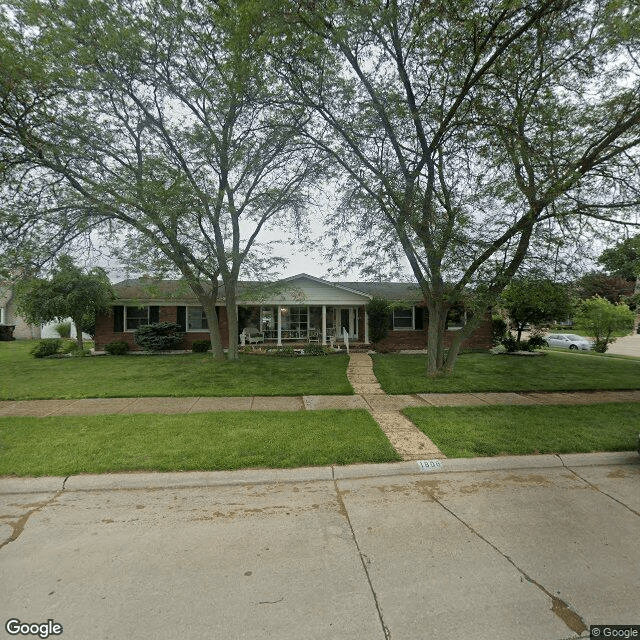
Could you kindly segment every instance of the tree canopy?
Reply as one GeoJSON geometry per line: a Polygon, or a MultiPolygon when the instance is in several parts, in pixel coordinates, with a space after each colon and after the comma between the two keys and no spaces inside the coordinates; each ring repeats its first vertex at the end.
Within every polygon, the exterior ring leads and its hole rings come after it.
{"type": "Polygon", "coordinates": [[[284,43],[274,54],[290,91],[292,103],[308,105],[313,114],[305,124],[304,133],[341,168],[342,203],[337,214],[361,241],[355,245],[356,264],[381,263],[400,246],[424,294],[429,313],[429,373],[451,370],[461,344],[534,250],[553,257],[561,243],[572,237],[582,241],[589,224],[625,220],[639,203],[640,75],[637,31],[640,15],[625,3],[562,1],[423,2],[398,0],[357,3],[304,3],[282,0],[284,43]],[[477,310],[455,338],[445,361],[443,346],[447,311],[461,301],[470,286],[474,289],[477,310]]]}
{"type": "Polygon", "coordinates": [[[83,331],[91,330],[94,325],[97,314],[108,311],[115,297],[108,276],[102,268],[94,267],[85,272],[75,264],[70,256],[62,255],[58,259],[50,278],[29,278],[19,281],[16,287],[17,309],[31,324],[41,324],[53,321],[62,321],[70,317],[75,325],[79,349],[83,348],[83,331]]]}
{"type": "Polygon", "coordinates": [[[561,321],[567,319],[572,311],[572,301],[567,286],[536,275],[530,275],[523,278],[515,278],[504,290],[500,299],[501,306],[507,311],[512,322],[516,325],[518,343],[520,340],[523,329],[528,324],[536,325],[555,320],[561,321]]]}
{"type": "Polygon", "coordinates": [[[340,202],[333,214],[334,250],[370,273],[403,256],[423,292],[429,315],[427,370],[431,375],[452,370],[461,345],[532,255],[551,262],[568,243],[583,244],[594,226],[631,222],[640,202],[640,10],[611,0],[519,0],[320,2],[277,0],[162,1],[130,4],[100,0],[12,0],[0,27],[0,133],[5,219],[0,235],[37,256],[45,238],[63,243],[96,227],[125,235],[124,255],[178,271],[206,308],[214,350],[222,353],[215,312],[218,276],[224,280],[232,358],[237,351],[235,285],[241,269],[255,257],[260,230],[282,215],[299,216],[307,199],[304,186],[319,175],[319,159],[329,158],[340,202]],[[444,341],[448,311],[464,302],[473,308],[445,354],[444,341]],[[356,241],[347,250],[345,228],[356,241]]]}
{"type": "Polygon", "coordinates": [[[224,282],[229,321],[229,358],[237,357],[236,286],[240,273],[262,275],[278,261],[258,245],[262,229],[287,215],[291,227],[305,207],[305,189],[309,176],[318,174],[317,153],[299,136],[295,125],[303,115],[294,109],[282,110],[272,98],[278,82],[257,46],[255,4],[247,0],[183,3],[178,0],[141,4],[85,0],[59,3],[46,0],[16,0],[3,20],[4,34],[0,40],[0,100],[0,136],[2,140],[6,217],[2,225],[6,242],[21,243],[21,255],[40,256],[40,249],[59,238],[62,245],[78,233],[97,229],[119,248],[118,258],[147,272],[179,273],[201,302],[207,316],[214,353],[221,358],[222,348],[215,310],[219,277],[224,282]]]}
{"type": "Polygon", "coordinates": [[[624,303],[614,304],[605,299],[595,296],[582,303],[576,316],[576,323],[595,338],[595,350],[604,353],[608,347],[616,338],[613,334],[617,331],[630,331],[634,323],[634,313],[624,303]]]}
{"type": "Polygon", "coordinates": [[[598,259],[598,263],[602,265],[609,273],[615,276],[622,277],[630,281],[635,281],[639,279],[640,275],[640,235],[636,235],[620,242],[614,247],[609,248],[603,251],[598,259]]]}

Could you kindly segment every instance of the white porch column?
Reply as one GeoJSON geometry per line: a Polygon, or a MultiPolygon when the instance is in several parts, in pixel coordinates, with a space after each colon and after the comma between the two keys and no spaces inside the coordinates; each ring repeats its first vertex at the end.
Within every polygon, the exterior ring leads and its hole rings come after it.
{"type": "Polygon", "coordinates": [[[278,346],[282,346],[281,321],[281,306],[282,305],[278,304],[277,309],[277,344],[278,346]]]}
{"type": "Polygon", "coordinates": [[[322,345],[326,345],[327,341],[326,328],[326,305],[322,305],[322,345]]]}
{"type": "Polygon", "coordinates": [[[369,318],[368,313],[365,306],[364,317],[365,326],[364,329],[364,340],[365,344],[369,344],[369,318]]]}

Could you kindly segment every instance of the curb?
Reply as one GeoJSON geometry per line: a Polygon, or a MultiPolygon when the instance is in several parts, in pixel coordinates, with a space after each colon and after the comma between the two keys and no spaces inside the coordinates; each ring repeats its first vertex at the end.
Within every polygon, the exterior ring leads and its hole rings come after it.
{"type": "Polygon", "coordinates": [[[198,487],[237,486],[260,484],[350,480],[390,476],[437,474],[534,469],[563,468],[614,465],[640,465],[640,456],[633,452],[613,452],[490,457],[484,458],[464,458],[439,460],[341,466],[308,467],[289,469],[253,469],[232,471],[104,474],[55,477],[0,478],[0,495],[59,492],[63,491],[156,490],[198,487]]]}

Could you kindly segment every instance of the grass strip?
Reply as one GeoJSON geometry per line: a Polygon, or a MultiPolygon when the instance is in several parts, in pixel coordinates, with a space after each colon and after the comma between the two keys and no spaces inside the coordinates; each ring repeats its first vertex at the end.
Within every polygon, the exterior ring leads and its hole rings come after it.
{"type": "Polygon", "coordinates": [[[152,415],[26,418],[0,418],[0,475],[33,476],[134,471],[167,471],[226,470],[246,468],[286,468],[324,465],[398,461],[399,457],[373,418],[365,410],[328,410],[292,412],[224,412],[182,415],[152,415]]]}
{"type": "Polygon", "coordinates": [[[373,356],[375,373],[383,389],[389,394],[468,392],[602,390],[640,388],[640,359],[620,359],[603,357],[599,354],[546,351],[542,356],[525,356],[494,355],[487,353],[468,353],[460,355],[451,376],[433,378],[426,375],[427,355],[391,354],[378,354],[373,356]]]}
{"type": "Polygon", "coordinates": [[[129,397],[252,396],[353,394],[353,390],[346,376],[348,355],[284,358],[241,354],[240,359],[232,362],[214,360],[210,354],[145,355],[109,356],[77,358],[34,359],[28,352],[34,341],[0,342],[0,400],[109,397],[129,397]]]}
{"type": "Polygon", "coordinates": [[[640,403],[607,403],[598,405],[450,407],[430,407],[408,408],[404,410],[405,415],[436,444],[447,457],[458,458],[505,455],[513,455],[598,452],[603,451],[627,451],[636,449],[640,420],[640,403]]]}

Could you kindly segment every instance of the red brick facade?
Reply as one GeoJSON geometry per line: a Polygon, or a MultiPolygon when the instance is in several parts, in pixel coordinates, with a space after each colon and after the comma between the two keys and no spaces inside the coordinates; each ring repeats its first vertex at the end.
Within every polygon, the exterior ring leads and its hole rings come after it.
{"type": "MultiPolygon", "coordinates": [[[[427,345],[427,327],[421,330],[390,330],[386,339],[375,345],[382,351],[392,351],[425,349],[427,345]]],[[[134,333],[130,331],[115,331],[114,314],[109,315],[102,315],[97,318],[95,342],[97,350],[103,350],[106,344],[115,341],[124,341],[128,343],[131,350],[140,350],[134,341],[134,333]]],[[[462,349],[467,350],[483,350],[491,348],[491,325],[488,319],[463,344],[462,349]]],[[[158,307],[158,318],[160,322],[177,322],[177,306],[162,305],[158,307]]],[[[189,350],[193,342],[197,340],[209,339],[209,333],[205,331],[188,331],[185,335],[180,348],[189,350]]],[[[228,347],[228,330],[227,313],[225,307],[219,307],[219,321],[222,341],[224,349],[228,347]]],[[[365,307],[361,306],[358,311],[358,342],[365,343],[365,307]]],[[[445,347],[449,346],[454,335],[454,331],[448,331],[445,337],[445,347]]]]}
{"type": "MultiPolygon", "coordinates": [[[[108,315],[101,315],[97,317],[96,324],[95,346],[96,350],[103,350],[105,345],[115,341],[124,341],[128,343],[130,350],[140,350],[139,346],[134,343],[134,331],[115,331],[113,314],[108,315]]],[[[179,348],[189,350],[194,341],[210,339],[210,334],[206,331],[187,331],[184,336],[182,343],[179,348]]],[[[226,307],[219,307],[219,322],[221,334],[221,340],[224,348],[228,348],[228,328],[226,307]]],[[[177,322],[177,306],[159,306],[159,322],[177,322]]]]}
{"type": "MultiPolygon", "coordinates": [[[[405,330],[399,331],[390,330],[386,338],[375,345],[374,348],[378,348],[382,351],[419,350],[426,349],[427,345],[427,328],[421,330],[405,330]]],[[[462,343],[462,350],[487,350],[491,348],[491,322],[488,320],[481,324],[471,336],[462,343]]],[[[455,331],[446,331],[445,336],[444,348],[449,347],[455,335],[455,331]]]]}

